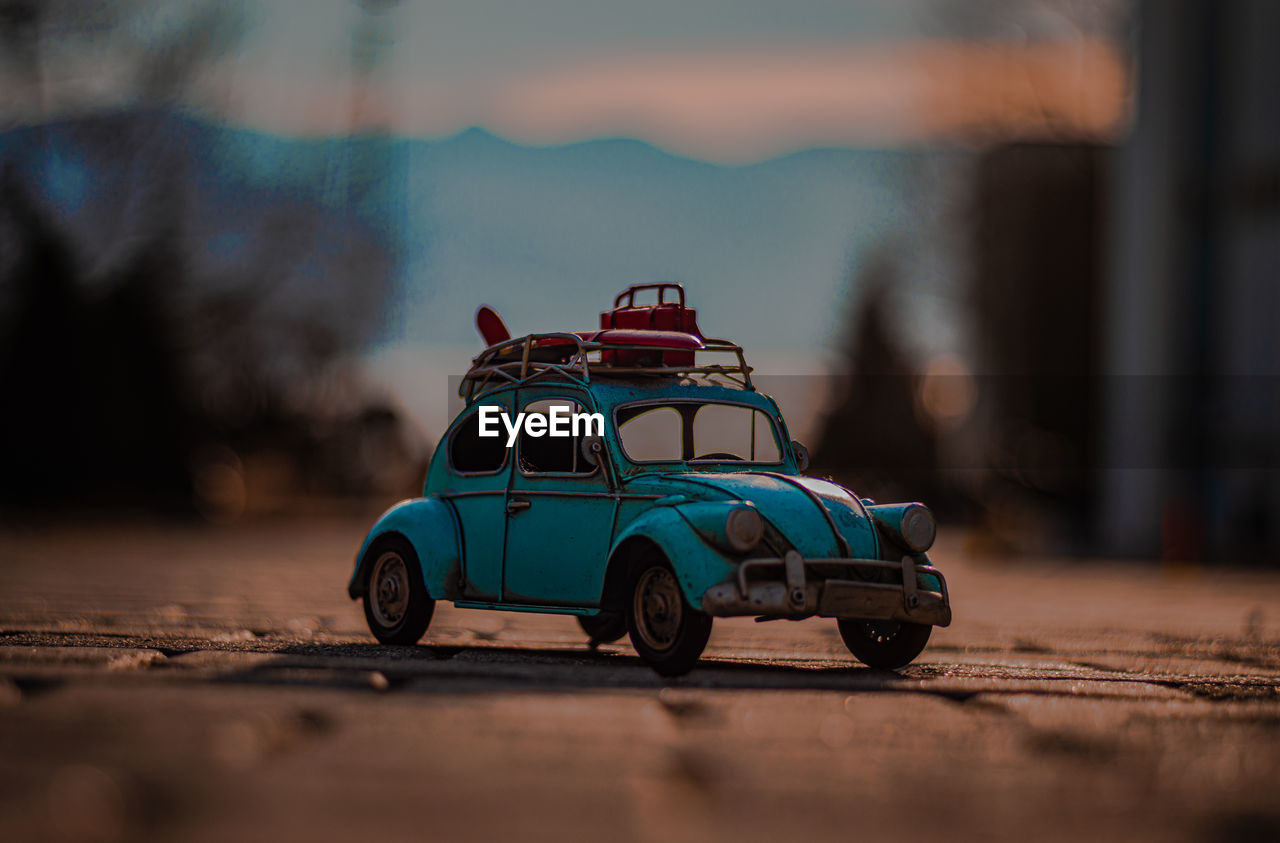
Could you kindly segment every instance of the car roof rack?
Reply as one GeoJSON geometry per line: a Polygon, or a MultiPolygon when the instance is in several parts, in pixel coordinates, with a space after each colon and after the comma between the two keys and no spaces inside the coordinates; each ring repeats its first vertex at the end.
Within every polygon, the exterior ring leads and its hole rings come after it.
{"type": "Polygon", "coordinates": [[[599,378],[657,377],[682,377],[751,391],[755,391],[742,347],[727,340],[702,337],[698,348],[691,348],[685,344],[664,344],[660,339],[646,338],[644,342],[599,340],[565,332],[531,334],[492,345],[477,355],[459,387],[459,394],[469,405],[484,394],[506,386],[546,382],[568,382],[584,386],[599,378]],[[620,351],[648,355],[675,352],[690,361],[686,364],[664,365],[617,365],[618,356],[605,353],[620,351]],[[696,362],[695,354],[717,354],[730,357],[732,362],[716,363],[696,362]]]}

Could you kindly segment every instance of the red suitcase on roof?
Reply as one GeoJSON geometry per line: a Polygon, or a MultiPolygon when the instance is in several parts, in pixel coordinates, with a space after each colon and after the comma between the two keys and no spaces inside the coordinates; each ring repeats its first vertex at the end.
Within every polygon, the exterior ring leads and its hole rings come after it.
{"type": "MultiPolygon", "coordinates": [[[[616,330],[680,332],[701,340],[702,335],[696,321],[696,311],[686,306],[683,287],[677,283],[656,283],[630,286],[617,296],[612,310],[601,313],[600,324],[602,331],[616,330]],[[658,304],[635,305],[636,293],[645,290],[657,290],[658,304]],[[668,292],[674,294],[675,301],[667,301],[668,292]]],[[[626,367],[652,364],[641,350],[607,350],[602,353],[602,361],[608,365],[626,367]]],[[[694,351],[668,351],[662,352],[662,366],[685,366],[694,364],[694,351]]],[[[597,337],[598,341],[608,342],[606,335],[597,337]]]]}

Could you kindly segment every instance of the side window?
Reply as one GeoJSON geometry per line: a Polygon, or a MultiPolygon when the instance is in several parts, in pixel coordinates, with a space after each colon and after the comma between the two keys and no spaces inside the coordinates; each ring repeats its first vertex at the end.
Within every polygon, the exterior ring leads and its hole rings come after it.
{"type": "Polygon", "coordinates": [[[548,432],[538,436],[529,435],[527,423],[522,429],[518,441],[519,467],[522,472],[528,474],[547,473],[589,475],[596,469],[581,457],[580,442],[587,433],[586,426],[580,422],[576,432],[572,426],[573,415],[585,412],[580,404],[570,399],[555,398],[532,401],[524,406],[525,417],[539,415],[548,419],[544,429],[550,430],[553,408],[556,413],[558,426],[574,435],[566,436],[551,436],[548,432]]]}
{"type": "Polygon", "coordinates": [[[618,414],[618,431],[622,447],[627,457],[634,462],[665,461],[678,461],[682,459],[682,438],[683,422],[680,413],[671,406],[625,408],[618,414]]]}
{"type": "Polygon", "coordinates": [[[449,448],[449,456],[453,471],[461,473],[486,473],[499,471],[505,463],[507,452],[504,436],[492,437],[480,437],[479,432],[479,413],[475,410],[454,430],[449,448]]]}

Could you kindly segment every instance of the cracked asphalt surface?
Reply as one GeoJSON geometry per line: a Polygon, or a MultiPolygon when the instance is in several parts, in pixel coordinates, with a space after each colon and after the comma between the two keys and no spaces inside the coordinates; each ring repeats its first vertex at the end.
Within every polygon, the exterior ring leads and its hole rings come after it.
{"type": "Polygon", "coordinates": [[[343,588],[368,517],[278,521],[229,528],[141,525],[7,529],[0,533],[0,840],[200,840],[605,839],[622,841],[827,839],[1280,840],[1280,572],[991,558],[944,533],[933,555],[950,580],[957,622],[935,635],[917,663],[895,674],[864,669],[844,650],[831,621],[718,621],[702,665],[689,677],[667,684],[642,665],[625,642],[591,651],[572,618],[439,608],[422,646],[376,646],[343,588]]]}

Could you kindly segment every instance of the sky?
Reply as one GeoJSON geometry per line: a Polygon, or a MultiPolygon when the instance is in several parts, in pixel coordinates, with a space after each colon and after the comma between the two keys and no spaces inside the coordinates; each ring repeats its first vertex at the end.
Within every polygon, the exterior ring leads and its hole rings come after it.
{"type": "Polygon", "coordinates": [[[252,8],[247,39],[208,81],[207,99],[226,115],[246,123],[288,132],[330,133],[355,124],[421,137],[445,137],[475,125],[522,143],[553,144],[605,136],[638,137],[675,153],[723,163],[746,163],[813,146],[879,146],[992,128],[1047,130],[1063,124],[1094,135],[1111,132],[1124,113],[1125,68],[1108,27],[1114,25],[1114,2],[942,2],[938,0],[721,0],[625,2],[573,0],[408,2],[367,14],[349,0],[279,1],[252,8]]]}
{"type": "MultiPolygon", "coordinates": [[[[719,163],[747,163],[814,146],[887,146],[946,138],[1060,134],[1112,137],[1123,125],[1128,97],[1127,63],[1121,37],[1125,0],[528,0],[508,3],[495,0],[261,0],[126,0],[91,7],[55,0],[47,8],[39,97],[13,89],[0,99],[0,120],[96,107],[137,97],[138,82],[128,65],[132,55],[172,40],[172,53],[211,52],[180,96],[220,120],[280,133],[326,135],[356,130],[387,130],[412,137],[445,138],[474,125],[525,144],[559,144],[600,137],[633,137],[678,154],[719,163]],[[192,23],[222,17],[222,39],[181,39],[192,23]]],[[[0,61],[0,93],[20,82],[12,58],[0,61]]]]}
{"type": "MultiPolygon", "coordinates": [[[[887,168],[874,161],[805,158],[774,167],[752,167],[818,148],[866,150],[975,149],[1010,138],[1118,140],[1126,128],[1131,84],[1123,32],[1126,0],[430,0],[260,0],[126,0],[93,6],[49,0],[37,60],[0,49],[0,128],[171,97],[215,123],[287,136],[326,137],[373,131],[446,144],[409,167],[408,241],[388,331],[371,350],[384,377],[406,396],[421,382],[425,359],[440,384],[464,363],[471,311],[484,299],[527,330],[562,329],[549,302],[572,301],[577,327],[588,327],[605,300],[626,283],[680,278],[694,289],[705,327],[747,343],[773,371],[816,372],[839,341],[850,274],[893,227],[921,229],[949,198],[918,163],[887,168]],[[522,153],[530,147],[555,147],[625,137],[659,149],[674,160],[614,148],[566,153],[600,159],[600,165],[522,153]],[[512,143],[510,148],[485,143],[488,132],[512,143]]],[[[938,290],[957,281],[938,249],[924,248],[911,313],[955,313],[959,304],[938,290]]],[[[946,319],[923,321],[936,337],[946,319]]],[[[436,428],[436,409],[416,412],[436,428]]]]}

